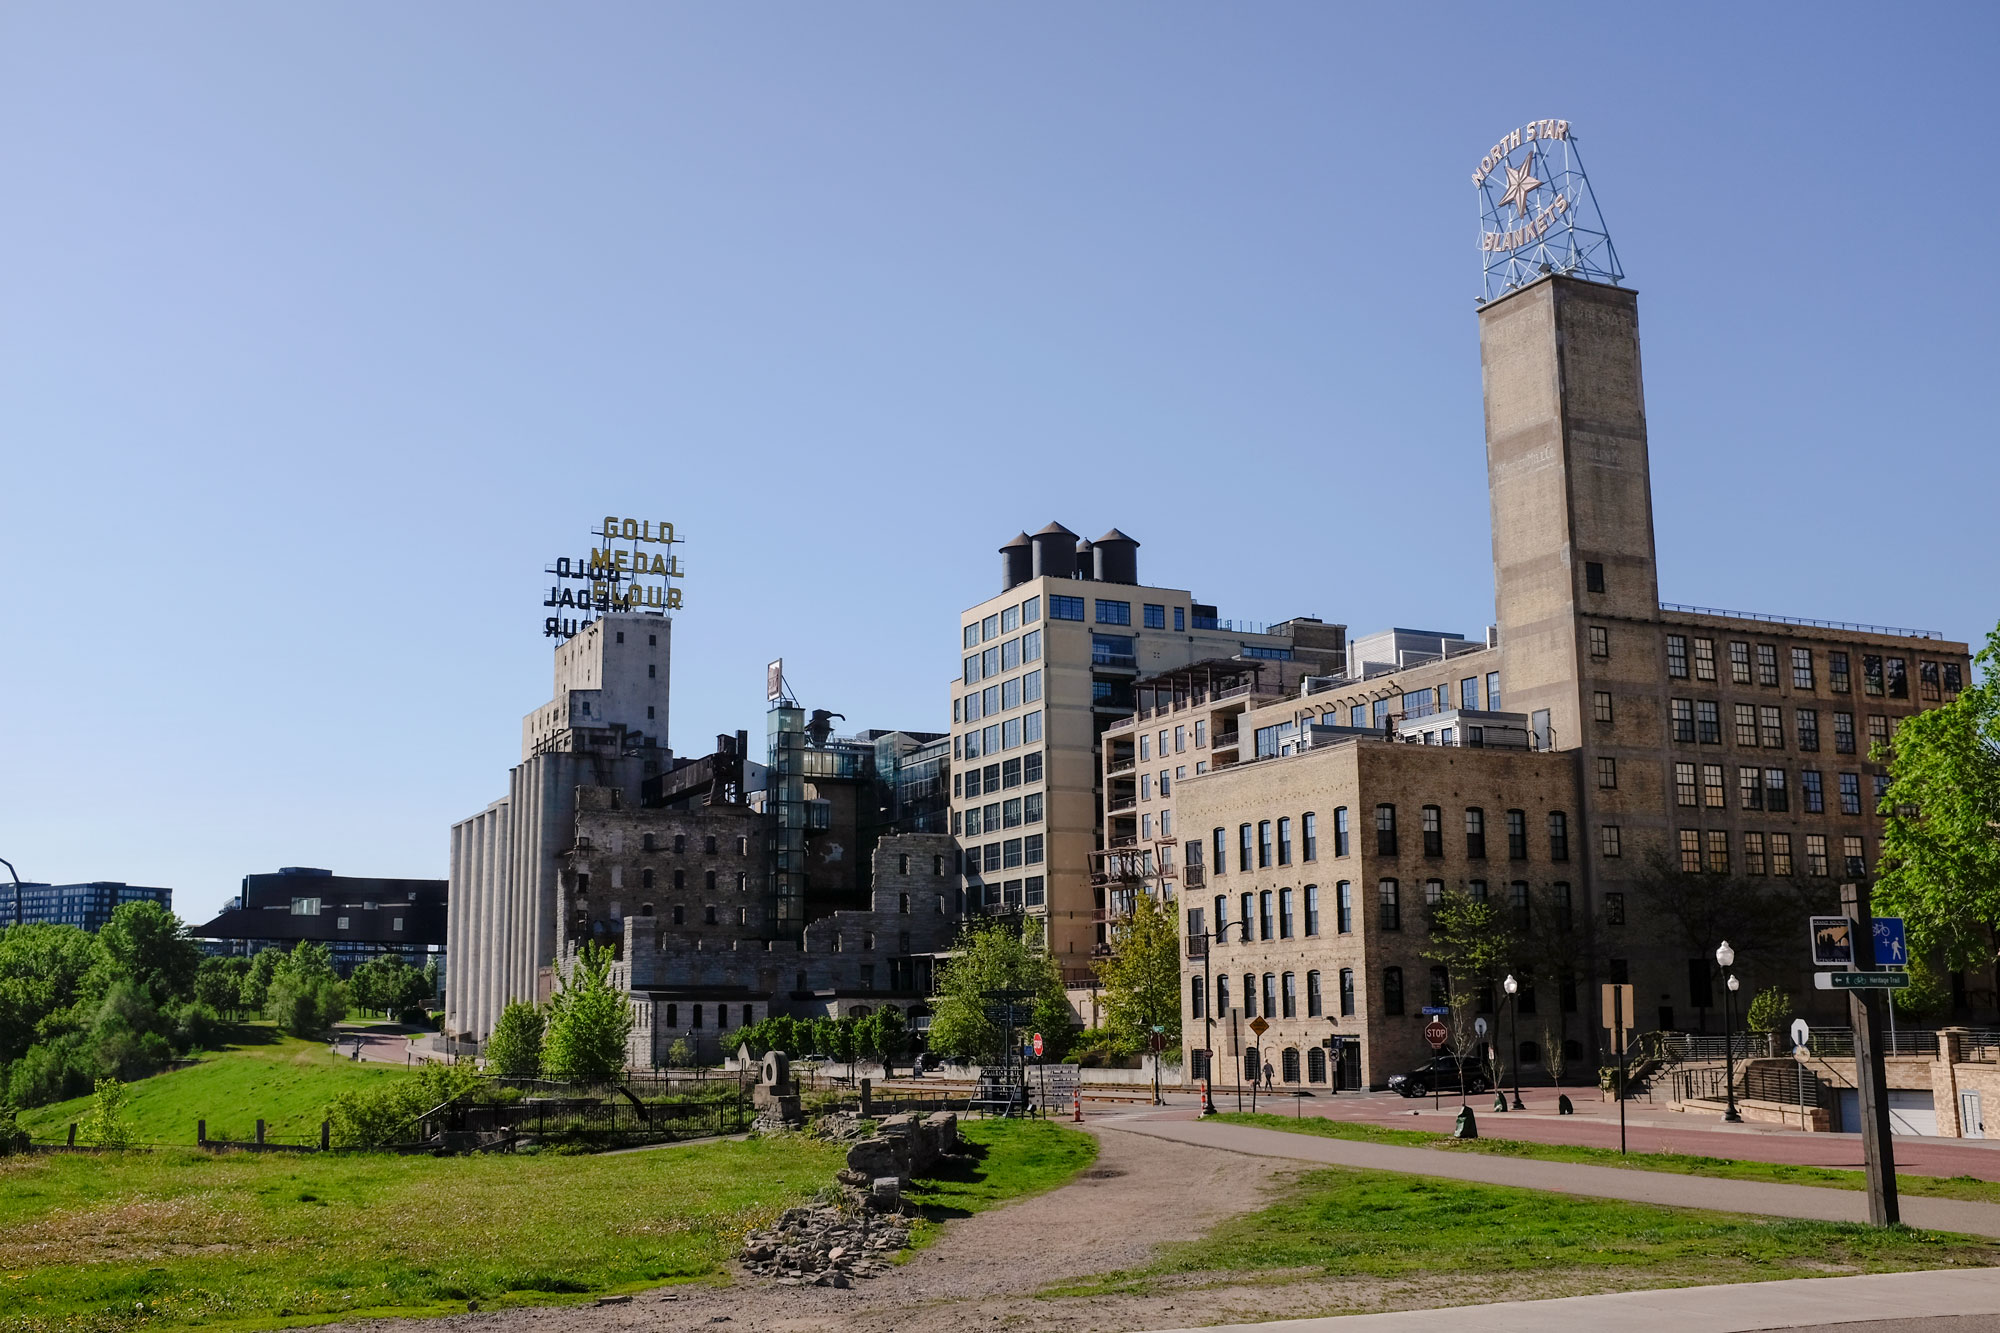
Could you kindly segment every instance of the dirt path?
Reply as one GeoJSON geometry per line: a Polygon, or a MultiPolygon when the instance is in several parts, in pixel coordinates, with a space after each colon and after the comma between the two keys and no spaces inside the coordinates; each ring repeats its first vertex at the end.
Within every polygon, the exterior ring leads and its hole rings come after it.
{"type": "Polygon", "coordinates": [[[378,1321],[344,1327],[369,1333],[570,1333],[588,1333],[725,1328],[743,1333],[805,1333],[837,1328],[843,1333],[965,1333],[971,1326],[1070,1333],[1079,1328],[1106,1330],[1187,1323],[1192,1312],[1184,1301],[1177,1319],[1172,1298],[1039,1301],[1031,1293],[1052,1283],[1130,1267],[1146,1261],[1162,1241],[1192,1238],[1224,1218],[1262,1207],[1272,1182],[1289,1178],[1300,1166],[1110,1130],[1100,1132],[1101,1155],[1083,1177],[1064,1188],[969,1218],[951,1221],[932,1245],[892,1273],[849,1289],[784,1287],[740,1278],[731,1287],[681,1286],[640,1293],[627,1305],[517,1309],[416,1321],[378,1321]]]}

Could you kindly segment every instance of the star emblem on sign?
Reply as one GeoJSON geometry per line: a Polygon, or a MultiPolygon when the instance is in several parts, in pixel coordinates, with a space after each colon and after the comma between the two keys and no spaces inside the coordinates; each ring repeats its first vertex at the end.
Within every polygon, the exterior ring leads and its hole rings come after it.
{"type": "Polygon", "coordinates": [[[1528,195],[1545,183],[1531,175],[1532,155],[1519,167],[1506,166],[1506,188],[1501,201],[1503,205],[1511,203],[1515,207],[1518,217],[1529,212],[1528,195]]]}

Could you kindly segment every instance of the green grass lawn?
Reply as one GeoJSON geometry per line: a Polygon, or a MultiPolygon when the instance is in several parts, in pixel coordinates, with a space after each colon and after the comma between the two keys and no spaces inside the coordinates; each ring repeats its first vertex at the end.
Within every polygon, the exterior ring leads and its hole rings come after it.
{"type": "MultiPolygon", "coordinates": [[[[958,1129],[974,1155],[969,1166],[913,1183],[907,1196],[922,1208],[924,1218],[932,1223],[980,1212],[1014,1199],[1046,1191],[1069,1181],[1096,1159],[1099,1144],[1093,1136],[1041,1120],[962,1120],[958,1129]]],[[[912,1238],[919,1247],[935,1234],[934,1227],[920,1224],[912,1238]]]]}
{"type": "Polygon", "coordinates": [[[1223,1223],[1206,1237],[1172,1245],[1153,1265],[1043,1292],[1049,1296],[1095,1295],[1307,1277],[1448,1281],[1464,1303],[1495,1298],[1496,1289],[1480,1278],[1530,1276],[1529,1284],[1506,1288],[1518,1296],[1538,1293],[1531,1275],[1540,1272],[1567,1289],[1761,1280],[1854,1272],[1991,1265],[2000,1260],[2000,1246],[1963,1237],[1907,1229],[1743,1217],[1731,1214],[1665,1208],[1390,1173],[1333,1168],[1308,1173],[1293,1183],[1273,1206],[1223,1223]]]}
{"type": "MultiPolygon", "coordinates": [[[[1461,1140],[1439,1133],[1320,1118],[1293,1118],[1267,1114],[1227,1113],[1214,1117],[1219,1121],[1339,1139],[1471,1153],[1725,1178],[1857,1190],[1866,1189],[1866,1175],[1858,1170],[1750,1161],[1671,1153],[1621,1153],[1609,1148],[1547,1144],[1504,1138],[1461,1140]]],[[[1899,1173],[1896,1181],[1900,1194],[2000,1203],[2000,1184],[1962,1176],[1949,1178],[1899,1173]]]]}
{"type": "MultiPolygon", "coordinates": [[[[268,1136],[279,1140],[316,1141],[326,1105],[338,1093],[369,1088],[406,1075],[401,1067],[353,1061],[329,1054],[324,1042],[296,1040],[263,1023],[237,1026],[230,1048],[202,1055],[198,1064],[136,1081],[130,1085],[130,1114],[137,1142],[155,1145],[194,1145],[197,1119],[207,1119],[210,1139],[253,1140],[256,1119],[266,1119],[268,1136]]],[[[91,1100],[87,1097],[24,1111],[21,1122],[37,1142],[63,1142],[68,1123],[84,1121],[91,1100]]]]}
{"type": "Polygon", "coordinates": [[[715,1275],[748,1229],[827,1185],[840,1163],[839,1150],[801,1135],[605,1156],[394,1157],[385,1155],[204,1153],[190,1148],[102,1155],[66,1154],[0,1161],[0,1328],[10,1330],[116,1330],[188,1324],[263,1325],[372,1311],[437,1312],[475,1299],[486,1305],[526,1304],[715,1275]]]}

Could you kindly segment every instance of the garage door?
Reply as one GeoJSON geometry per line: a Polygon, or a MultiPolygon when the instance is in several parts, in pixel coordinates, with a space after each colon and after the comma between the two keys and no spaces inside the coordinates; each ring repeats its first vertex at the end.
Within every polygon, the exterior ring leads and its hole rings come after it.
{"type": "MultiPolygon", "coordinates": [[[[1891,1089],[1888,1095],[1892,1134],[1934,1136],[1939,1132],[1932,1091],[1891,1089]]],[[[1859,1132],[1861,1125],[1857,1092],[1853,1090],[1839,1090],[1840,1131],[1859,1132]]]]}

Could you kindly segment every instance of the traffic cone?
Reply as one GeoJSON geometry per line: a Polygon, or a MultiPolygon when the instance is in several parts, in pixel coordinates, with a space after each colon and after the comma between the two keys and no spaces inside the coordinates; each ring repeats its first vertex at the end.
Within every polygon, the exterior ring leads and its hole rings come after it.
{"type": "Polygon", "coordinates": [[[1073,1123],[1083,1123],[1083,1118],[1081,1108],[1080,1089],[1073,1096],[1073,1123]]]}

